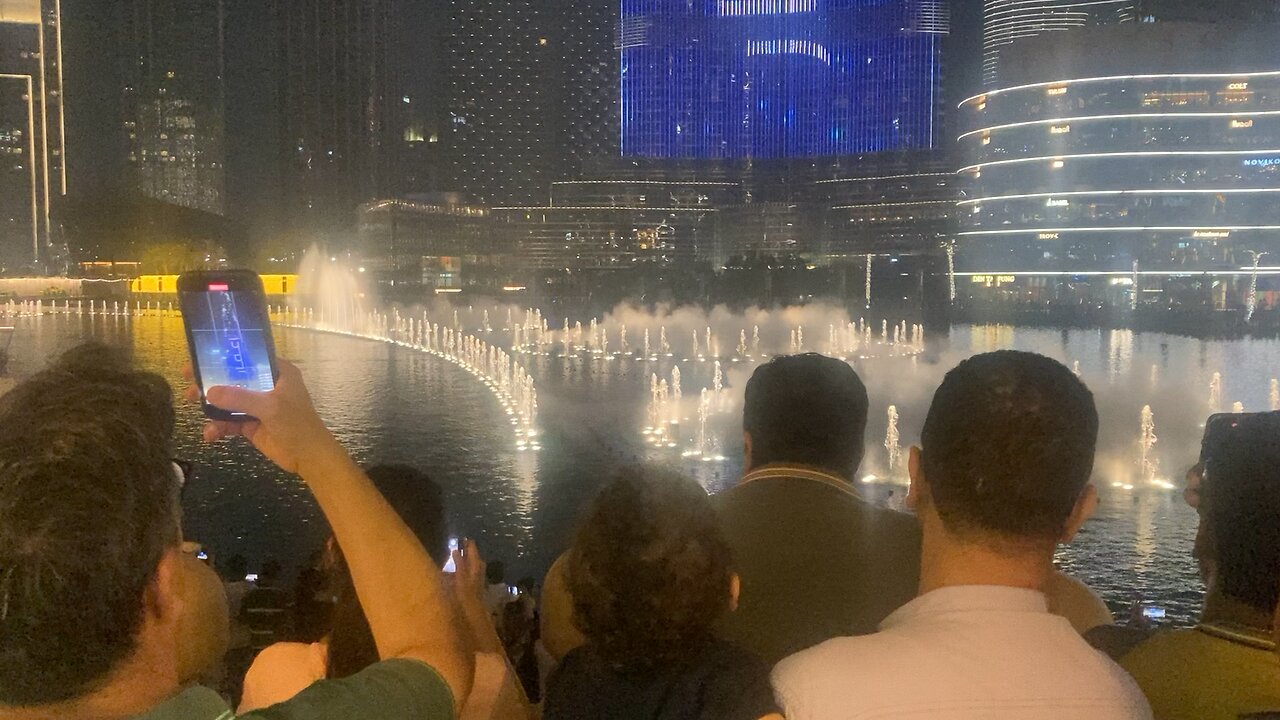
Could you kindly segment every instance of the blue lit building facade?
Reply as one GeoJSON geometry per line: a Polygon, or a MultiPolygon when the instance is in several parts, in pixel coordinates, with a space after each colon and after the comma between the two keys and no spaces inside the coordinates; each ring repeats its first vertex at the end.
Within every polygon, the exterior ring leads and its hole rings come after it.
{"type": "Polygon", "coordinates": [[[943,0],[622,0],[619,38],[621,155],[653,158],[756,159],[848,155],[894,150],[930,149],[942,143],[939,110],[942,41],[949,29],[949,17],[943,0]]]}

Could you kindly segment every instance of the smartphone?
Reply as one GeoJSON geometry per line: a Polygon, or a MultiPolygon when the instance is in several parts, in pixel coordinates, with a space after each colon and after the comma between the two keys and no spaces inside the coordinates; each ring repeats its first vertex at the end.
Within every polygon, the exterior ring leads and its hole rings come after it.
{"type": "Polygon", "coordinates": [[[245,413],[233,413],[210,405],[205,398],[206,388],[220,385],[234,386],[261,392],[273,390],[277,374],[275,351],[267,311],[266,298],[261,280],[256,273],[244,270],[187,272],[179,277],[177,288],[196,384],[200,391],[205,415],[214,419],[229,420],[246,419],[245,413]]]}
{"type": "Polygon", "coordinates": [[[209,554],[205,551],[201,550],[197,552],[196,557],[198,560],[207,562],[209,559],[209,554]]]}
{"type": "Polygon", "coordinates": [[[257,573],[250,573],[245,576],[245,581],[252,583],[257,583],[259,576],[257,573]]]}
{"type": "Polygon", "coordinates": [[[1269,443],[1280,442],[1280,411],[1267,413],[1215,414],[1208,419],[1202,443],[1200,461],[1204,466],[1206,480],[1219,473],[1218,464],[1233,461],[1227,454],[1245,452],[1247,448],[1257,448],[1269,443]]]}
{"type": "Polygon", "coordinates": [[[519,591],[517,587],[513,585],[508,585],[508,592],[509,596],[513,599],[518,598],[519,594],[519,591]]]}
{"type": "Polygon", "coordinates": [[[443,571],[447,573],[456,573],[457,569],[453,555],[460,547],[459,539],[451,536],[448,540],[449,557],[443,567],[443,571]]]}
{"type": "Polygon", "coordinates": [[[1166,609],[1161,607],[1149,606],[1143,607],[1143,617],[1150,619],[1164,619],[1166,616],[1166,609]]]}

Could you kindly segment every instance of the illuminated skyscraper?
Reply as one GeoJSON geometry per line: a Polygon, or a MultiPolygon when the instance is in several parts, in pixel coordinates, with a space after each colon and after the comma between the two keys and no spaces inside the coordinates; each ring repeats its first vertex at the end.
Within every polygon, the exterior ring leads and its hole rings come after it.
{"type": "MultiPolygon", "coordinates": [[[[398,2],[394,0],[277,0],[282,69],[281,136],[284,152],[285,215],[309,232],[353,237],[357,206],[372,199],[396,195],[396,153],[408,132],[400,108],[414,102],[399,83],[398,2]]],[[[423,127],[414,138],[428,134],[423,127]]]]}
{"type": "Polygon", "coordinates": [[[942,41],[949,31],[949,16],[943,0],[891,0],[873,3],[851,0],[622,0],[620,39],[621,154],[646,157],[751,159],[843,155],[882,151],[932,148],[941,143],[940,93],[942,41]]]}
{"type": "Polygon", "coordinates": [[[7,265],[37,265],[55,260],[53,249],[61,243],[57,219],[59,201],[67,194],[67,175],[65,163],[65,127],[63,107],[61,9],[59,0],[0,0],[0,263],[7,265]]]}
{"type": "Polygon", "coordinates": [[[484,204],[528,204],[547,197],[550,180],[555,179],[551,164],[555,155],[556,128],[552,121],[568,112],[562,84],[552,82],[561,49],[547,28],[551,18],[543,5],[533,0],[450,0],[446,48],[448,67],[446,138],[452,173],[450,189],[462,192],[472,201],[484,204]]]}
{"type": "Polygon", "coordinates": [[[144,196],[183,207],[218,214],[224,211],[225,177],[225,133],[223,0],[132,0],[122,5],[125,52],[131,62],[124,91],[125,128],[131,184],[144,196]]]}
{"type": "MultiPolygon", "coordinates": [[[[1001,51],[1014,42],[1047,33],[1095,25],[1129,22],[1137,20],[1139,0],[1038,0],[1031,2],[1024,0],[984,0],[983,64],[983,83],[985,87],[995,87],[1000,81],[1001,51]]],[[[1153,8],[1165,0],[1146,0],[1153,8]]]]}

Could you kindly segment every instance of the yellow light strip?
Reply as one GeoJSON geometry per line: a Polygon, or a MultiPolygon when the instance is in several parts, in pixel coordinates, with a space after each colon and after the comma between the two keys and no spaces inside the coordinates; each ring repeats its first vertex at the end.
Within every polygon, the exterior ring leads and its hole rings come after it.
{"type": "Polygon", "coordinates": [[[1246,73],[1150,74],[1105,76],[1060,80],[1015,86],[992,90],[967,98],[959,103],[958,107],[962,107],[966,104],[979,98],[1023,90],[1066,85],[1113,81],[1175,79],[1224,79],[1270,77],[1280,77],[1280,71],[1246,73]]]}

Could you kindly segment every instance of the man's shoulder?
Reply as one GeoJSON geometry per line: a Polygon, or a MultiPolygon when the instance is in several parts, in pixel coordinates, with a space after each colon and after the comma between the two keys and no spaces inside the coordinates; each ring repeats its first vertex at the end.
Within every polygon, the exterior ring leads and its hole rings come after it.
{"type": "Polygon", "coordinates": [[[396,720],[409,717],[419,717],[431,720],[451,720],[454,716],[454,698],[448,685],[432,667],[419,661],[406,659],[393,659],[377,663],[352,676],[336,680],[324,680],[314,683],[288,701],[239,716],[246,720],[290,720],[294,718],[312,720],[335,720],[358,717],[367,720],[396,720]]]}
{"type": "Polygon", "coordinates": [[[809,685],[828,683],[839,683],[846,686],[850,683],[855,683],[877,673],[878,669],[895,664],[901,646],[890,633],[881,632],[868,635],[834,638],[785,658],[776,665],[773,671],[774,681],[790,685],[802,680],[809,685]]]}

